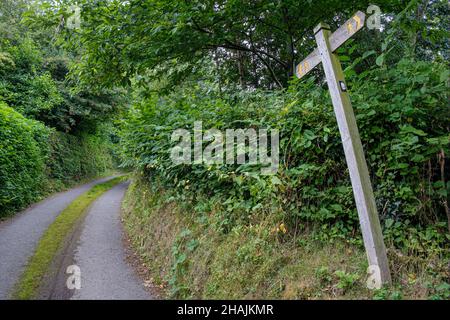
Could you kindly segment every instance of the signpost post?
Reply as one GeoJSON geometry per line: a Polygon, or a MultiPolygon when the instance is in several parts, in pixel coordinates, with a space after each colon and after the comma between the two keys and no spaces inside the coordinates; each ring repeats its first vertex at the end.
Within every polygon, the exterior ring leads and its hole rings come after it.
{"type": "Polygon", "coordinates": [[[334,109],[342,141],[353,190],[369,265],[368,271],[370,275],[368,283],[369,288],[379,288],[384,284],[391,284],[391,279],[385,247],[368,170],[360,137],[341,65],[337,56],[334,52],[346,41],[364,26],[365,14],[359,10],[353,17],[332,34],[328,25],[321,23],[314,29],[316,41],[318,47],[300,63],[296,66],[296,73],[299,79],[304,76],[321,62],[324,70],[334,109]]]}

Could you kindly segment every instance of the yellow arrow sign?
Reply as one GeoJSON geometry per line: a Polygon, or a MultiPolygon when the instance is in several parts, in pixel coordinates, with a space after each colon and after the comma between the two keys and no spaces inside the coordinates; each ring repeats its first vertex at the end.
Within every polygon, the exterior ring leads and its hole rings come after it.
{"type": "MultiPolygon", "coordinates": [[[[336,51],[337,49],[349,39],[357,32],[362,29],[365,23],[365,14],[359,10],[352,18],[347,21],[331,35],[329,40],[332,52],[336,51]]],[[[296,70],[296,74],[298,78],[302,78],[319,64],[321,61],[321,59],[317,48],[312,53],[305,58],[302,62],[297,65],[296,70]]]]}
{"type": "Polygon", "coordinates": [[[361,19],[358,15],[356,15],[352,18],[356,21],[357,26],[356,29],[359,30],[362,28],[361,19]]]}

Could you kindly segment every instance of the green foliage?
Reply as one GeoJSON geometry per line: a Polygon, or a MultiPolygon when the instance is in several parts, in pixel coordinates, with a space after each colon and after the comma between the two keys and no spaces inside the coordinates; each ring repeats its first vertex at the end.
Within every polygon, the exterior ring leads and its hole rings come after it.
{"type": "MultiPolygon", "coordinates": [[[[77,87],[76,77],[69,80],[67,76],[71,65],[76,57],[76,52],[66,52],[55,43],[55,29],[50,25],[35,28],[23,19],[30,10],[36,9],[37,3],[25,0],[14,1],[7,0],[0,2],[0,111],[1,115],[0,130],[0,218],[26,206],[49,192],[60,189],[74,182],[101,174],[112,167],[111,148],[111,137],[106,133],[110,127],[110,120],[123,102],[117,97],[122,94],[117,90],[107,90],[94,92],[77,87]]],[[[38,15],[45,20],[42,10],[38,15]]]]}
{"type": "Polygon", "coordinates": [[[317,269],[316,268],[315,274],[316,278],[324,285],[326,285],[332,282],[332,275],[327,267],[326,267],[323,266],[317,269]]]}
{"type": "MultiPolygon", "coordinates": [[[[76,71],[84,82],[97,86],[117,84],[130,85],[130,79],[136,72],[142,76],[171,85],[178,84],[194,73],[202,77],[201,65],[214,60],[220,83],[238,83],[244,87],[254,87],[267,88],[286,87],[294,73],[293,65],[307,55],[314,47],[314,36],[312,31],[318,21],[324,20],[336,27],[346,20],[355,11],[367,8],[371,2],[366,0],[354,1],[318,0],[314,1],[274,0],[247,1],[243,0],[227,1],[216,1],[208,0],[187,2],[151,0],[135,0],[126,2],[101,0],[102,1],[79,1],[83,18],[81,29],[77,31],[65,30],[63,37],[75,47],[82,43],[85,51],[76,71]]],[[[380,1],[376,3],[382,7],[383,12],[398,12],[402,7],[402,1],[380,1]]],[[[58,21],[56,13],[66,16],[68,9],[57,5],[46,5],[55,25],[58,21]]]]}
{"type": "Polygon", "coordinates": [[[181,297],[188,298],[190,293],[188,287],[182,283],[186,273],[188,260],[188,255],[194,251],[198,245],[198,241],[192,238],[192,233],[189,229],[185,229],[180,232],[173,244],[172,248],[173,262],[170,273],[168,282],[171,288],[170,296],[175,297],[181,297]]]}
{"type": "Polygon", "coordinates": [[[250,224],[241,223],[234,226],[225,235],[216,225],[222,218],[219,202],[199,193],[196,207],[176,198],[176,190],[161,188],[159,183],[151,181],[139,174],[133,180],[124,199],[124,226],[133,247],[143,259],[143,263],[156,284],[164,289],[162,298],[201,299],[425,299],[445,299],[448,277],[448,263],[436,256],[424,259],[409,255],[400,255],[401,259],[390,258],[393,281],[392,287],[374,291],[365,288],[365,276],[367,268],[366,256],[363,248],[338,239],[332,243],[315,241],[307,231],[293,239],[279,237],[274,227],[278,226],[284,217],[268,212],[252,215],[250,224]]]}
{"type": "Polygon", "coordinates": [[[12,62],[4,72],[0,73],[0,99],[4,101],[9,105],[26,116],[36,119],[40,119],[43,115],[59,105],[63,100],[56,83],[52,79],[50,74],[41,71],[41,67],[43,60],[42,53],[33,41],[28,38],[24,38],[18,45],[12,45],[8,44],[5,46],[6,52],[12,62]]]}
{"type": "Polygon", "coordinates": [[[447,300],[447,302],[450,298],[450,284],[448,283],[442,283],[436,286],[431,286],[432,291],[433,293],[430,298],[432,300],[447,300]]]}
{"type": "Polygon", "coordinates": [[[348,273],[344,271],[340,270],[336,270],[334,274],[336,275],[338,279],[337,288],[341,289],[345,292],[346,291],[355,285],[356,281],[361,277],[358,274],[354,273],[348,273]]]}
{"type": "Polygon", "coordinates": [[[85,177],[94,177],[100,173],[105,172],[113,166],[110,150],[110,148],[104,138],[100,136],[90,135],[76,136],[58,132],[54,132],[50,138],[50,155],[47,167],[49,177],[66,182],[73,180],[79,180],[85,177]]]}
{"type": "Polygon", "coordinates": [[[78,86],[79,81],[75,75],[69,78],[68,74],[70,69],[77,57],[76,50],[70,51],[64,50],[56,40],[55,28],[49,23],[36,24],[32,18],[45,21],[50,18],[38,10],[39,4],[24,0],[18,1],[7,0],[0,3],[0,25],[7,25],[11,31],[1,36],[2,30],[0,34],[0,100],[4,102],[27,117],[42,121],[48,126],[64,132],[95,132],[98,124],[110,119],[125,104],[122,98],[124,94],[121,90],[115,89],[95,91],[78,86]]]}
{"type": "MultiPolygon", "coordinates": [[[[231,254],[223,247],[224,259],[218,259],[213,275],[218,281],[207,289],[215,293],[226,273],[220,268],[231,261],[250,278],[274,272],[275,259],[263,259],[255,253],[272,257],[270,250],[280,243],[303,244],[302,233],[326,243],[338,241],[361,245],[358,218],[336,121],[320,68],[315,69],[306,81],[293,80],[294,66],[316,46],[312,30],[319,20],[329,22],[334,30],[358,10],[364,11],[371,1],[319,1],[269,0],[199,1],[119,0],[35,2],[4,0],[0,5],[0,103],[6,102],[11,108],[0,105],[0,178],[0,215],[22,207],[40,197],[45,179],[63,184],[102,172],[111,166],[110,141],[121,142],[123,166],[136,168],[153,184],[171,191],[171,199],[182,203],[199,216],[196,226],[202,226],[211,211],[210,232],[232,238],[235,249],[231,254]],[[192,131],[194,122],[202,120],[204,130],[214,128],[221,130],[242,128],[277,129],[280,133],[280,167],[275,176],[261,175],[261,165],[174,165],[170,157],[172,131],[180,128],[192,131]],[[274,219],[277,223],[269,229],[262,227],[259,234],[241,245],[239,235],[245,230],[253,230],[255,216],[274,219]],[[66,24],[71,14],[69,5],[80,5],[82,14],[81,29],[69,29],[66,24]],[[107,123],[128,105],[128,97],[133,105],[120,122],[120,140],[107,123]],[[254,276],[252,266],[261,266],[262,271],[254,276]],[[131,95],[115,86],[131,87],[131,95]]],[[[419,259],[435,256],[448,259],[450,216],[448,211],[450,138],[448,98],[448,5],[446,1],[383,1],[378,3],[383,14],[382,29],[359,33],[337,51],[344,68],[362,139],[385,237],[389,247],[397,248],[419,259]]],[[[185,277],[191,267],[188,258],[196,253],[201,241],[194,232],[179,231],[173,242],[169,280],[174,296],[187,297],[194,294],[185,277]]],[[[348,290],[357,282],[355,274],[317,270],[318,281],[332,283],[333,289],[348,290]]],[[[446,295],[448,287],[433,284],[431,289],[438,298],[446,295]]],[[[380,293],[381,298],[398,298],[395,292],[380,293]]]]}
{"type": "Polygon", "coordinates": [[[93,135],[75,136],[58,132],[47,127],[40,122],[26,118],[11,108],[0,103],[0,217],[20,209],[37,200],[48,192],[52,191],[53,185],[58,189],[75,181],[100,175],[113,167],[111,152],[111,147],[101,135],[93,135]]]}
{"type": "MultiPolygon", "coordinates": [[[[122,138],[124,165],[137,167],[164,186],[176,190],[181,201],[191,201],[196,205],[196,194],[200,193],[221,204],[222,219],[219,226],[225,233],[240,222],[247,223],[254,212],[266,211],[282,214],[289,230],[301,231],[314,226],[317,239],[325,241],[339,238],[360,243],[359,225],[339,134],[327,91],[317,87],[311,82],[294,84],[288,91],[282,93],[257,91],[229,94],[217,92],[217,88],[205,82],[198,85],[183,87],[166,96],[143,98],[134,106],[122,124],[122,138]],[[280,132],[280,168],[276,176],[262,176],[258,165],[174,165],[170,159],[171,133],[178,128],[192,130],[194,121],[203,120],[203,129],[216,128],[223,131],[230,128],[277,128],[280,132]]],[[[440,154],[449,155],[448,120],[450,116],[447,104],[446,69],[444,65],[411,60],[401,60],[389,70],[375,69],[360,74],[349,83],[352,98],[374,186],[377,205],[388,242],[417,254],[445,254],[448,237],[443,201],[449,191],[448,170],[441,168],[438,158],[440,154]]]]}
{"type": "Polygon", "coordinates": [[[375,291],[373,297],[374,300],[400,300],[402,299],[402,295],[400,291],[394,289],[382,288],[375,291]]]}
{"type": "Polygon", "coordinates": [[[332,285],[339,289],[344,293],[348,291],[354,287],[360,279],[360,275],[357,273],[349,273],[345,271],[341,270],[337,270],[332,273],[330,271],[327,267],[323,266],[315,270],[315,276],[320,282],[323,287],[328,287],[332,285]]]}
{"type": "Polygon", "coordinates": [[[105,90],[95,93],[75,87],[74,81],[68,81],[67,74],[72,61],[64,54],[54,56],[50,54],[45,55],[37,42],[30,38],[26,38],[14,45],[7,43],[3,46],[0,41],[0,99],[27,117],[39,120],[49,126],[65,132],[95,131],[97,124],[110,118],[118,110],[123,101],[118,97],[123,94],[118,90],[105,90]]]}
{"type": "Polygon", "coordinates": [[[48,135],[50,130],[46,128],[40,123],[36,121],[26,119],[20,114],[0,102],[0,217],[14,209],[22,207],[30,203],[38,197],[45,177],[44,173],[45,163],[45,152],[43,153],[41,148],[45,139],[48,135]]]}

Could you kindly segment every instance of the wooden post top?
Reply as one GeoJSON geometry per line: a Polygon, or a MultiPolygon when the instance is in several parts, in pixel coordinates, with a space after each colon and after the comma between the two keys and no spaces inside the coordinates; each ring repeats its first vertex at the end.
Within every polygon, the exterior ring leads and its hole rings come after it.
{"type": "Polygon", "coordinates": [[[314,34],[317,34],[320,30],[324,29],[329,30],[331,30],[330,26],[327,23],[321,22],[313,29],[314,34]]]}

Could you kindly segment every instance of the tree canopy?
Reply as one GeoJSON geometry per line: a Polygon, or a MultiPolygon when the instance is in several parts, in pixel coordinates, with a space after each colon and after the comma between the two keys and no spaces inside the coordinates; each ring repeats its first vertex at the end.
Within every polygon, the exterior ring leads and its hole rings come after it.
{"type": "MultiPolygon", "coordinates": [[[[312,30],[319,21],[327,21],[335,28],[346,20],[348,16],[358,9],[369,6],[370,1],[280,1],[270,0],[248,1],[162,1],[147,0],[143,1],[81,1],[81,28],[77,30],[66,30],[66,40],[83,44],[82,71],[87,73],[85,78],[92,78],[104,84],[125,84],[136,74],[145,75],[154,79],[166,78],[172,83],[178,83],[192,73],[196,73],[207,60],[214,61],[224,81],[237,82],[244,86],[249,86],[266,88],[286,87],[293,74],[293,66],[314,47],[312,30]]],[[[43,10],[52,12],[54,26],[69,19],[72,12],[56,3],[54,7],[47,3],[43,10]]],[[[401,10],[403,1],[381,1],[380,4],[387,15],[401,10]]]]}

